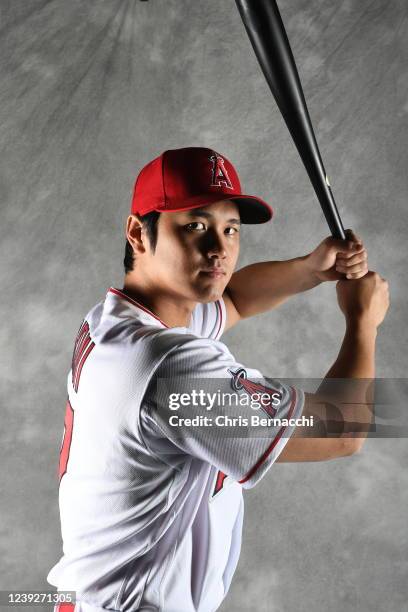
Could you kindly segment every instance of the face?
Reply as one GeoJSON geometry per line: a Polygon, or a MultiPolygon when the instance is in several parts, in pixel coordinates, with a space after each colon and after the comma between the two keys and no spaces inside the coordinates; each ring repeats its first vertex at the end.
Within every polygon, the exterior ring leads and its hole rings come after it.
{"type": "Polygon", "coordinates": [[[207,302],[216,300],[221,296],[235,268],[239,254],[240,220],[237,204],[229,201],[220,201],[200,208],[182,212],[166,212],[161,214],[158,221],[158,234],[156,248],[154,254],[148,244],[142,258],[137,257],[137,268],[141,263],[145,274],[149,275],[150,281],[167,293],[196,302],[207,302]]]}

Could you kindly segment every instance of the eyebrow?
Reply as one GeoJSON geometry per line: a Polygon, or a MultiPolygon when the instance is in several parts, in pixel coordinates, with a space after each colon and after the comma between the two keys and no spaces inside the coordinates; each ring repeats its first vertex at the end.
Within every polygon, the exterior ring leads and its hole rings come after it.
{"type": "MultiPolygon", "coordinates": [[[[214,218],[214,215],[204,210],[200,209],[193,209],[187,212],[190,217],[197,217],[210,218],[214,218]]],[[[239,225],[241,225],[241,223],[240,219],[235,218],[231,218],[226,221],[227,223],[231,223],[239,225]]]]}

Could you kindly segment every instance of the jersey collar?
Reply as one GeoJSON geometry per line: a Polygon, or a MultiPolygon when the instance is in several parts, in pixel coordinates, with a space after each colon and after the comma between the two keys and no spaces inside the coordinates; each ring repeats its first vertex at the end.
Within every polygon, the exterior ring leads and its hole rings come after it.
{"type": "Polygon", "coordinates": [[[135,306],[142,311],[152,317],[162,325],[166,328],[170,327],[164,323],[161,319],[152,312],[145,306],[133,299],[128,296],[120,290],[111,286],[108,291],[108,294],[111,293],[126,301],[135,306]]]}

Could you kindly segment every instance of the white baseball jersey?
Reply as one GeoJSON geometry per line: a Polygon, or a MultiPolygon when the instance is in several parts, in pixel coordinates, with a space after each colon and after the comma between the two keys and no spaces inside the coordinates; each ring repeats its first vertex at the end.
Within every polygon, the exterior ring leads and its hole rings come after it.
{"type": "Polygon", "coordinates": [[[64,555],[48,574],[48,582],[62,590],[74,590],[77,594],[76,612],[128,611],[193,612],[212,612],[219,607],[229,588],[239,558],[243,515],[242,489],[254,486],[278,457],[294,428],[293,421],[263,428],[259,437],[259,426],[252,424],[252,415],[288,419],[300,417],[304,400],[302,391],[263,378],[260,372],[237,363],[225,345],[219,341],[225,324],[225,307],[223,301],[196,305],[189,328],[169,328],[152,313],[117,289],[110,288],[105,298],[86,315],[77,336],[68,383],[68,396],[59,470],[60,477],[59,498],[64,555]],[[188,379],[196,390],[210,383],[214,392],[206,405],[193,406],[181,397],[188,379]],[[241,400],[252,400],[260,389],[270,399],[260,411],[247,404],[229,405],[222,397],[234,394],[241,400]],[[207,417],[207,421],[190,425],[188,417],[207,417]],[[240,418],[233,427],[228,419],[240,418]]]}

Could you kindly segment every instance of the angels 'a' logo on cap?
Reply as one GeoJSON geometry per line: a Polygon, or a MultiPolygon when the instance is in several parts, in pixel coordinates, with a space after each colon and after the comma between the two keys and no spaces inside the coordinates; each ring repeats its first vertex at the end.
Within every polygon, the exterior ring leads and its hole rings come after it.
{"type": "Polygon", "coordinates": [[[212,171],[212,181],[211,186],[215,186],[219,187],[224,186],[230,189],[233,189],[233,186],[229,177],[226,169],[224,165],[224,159],[218,154],[214,153],[210,158],[213,164],[212,171]]]}

